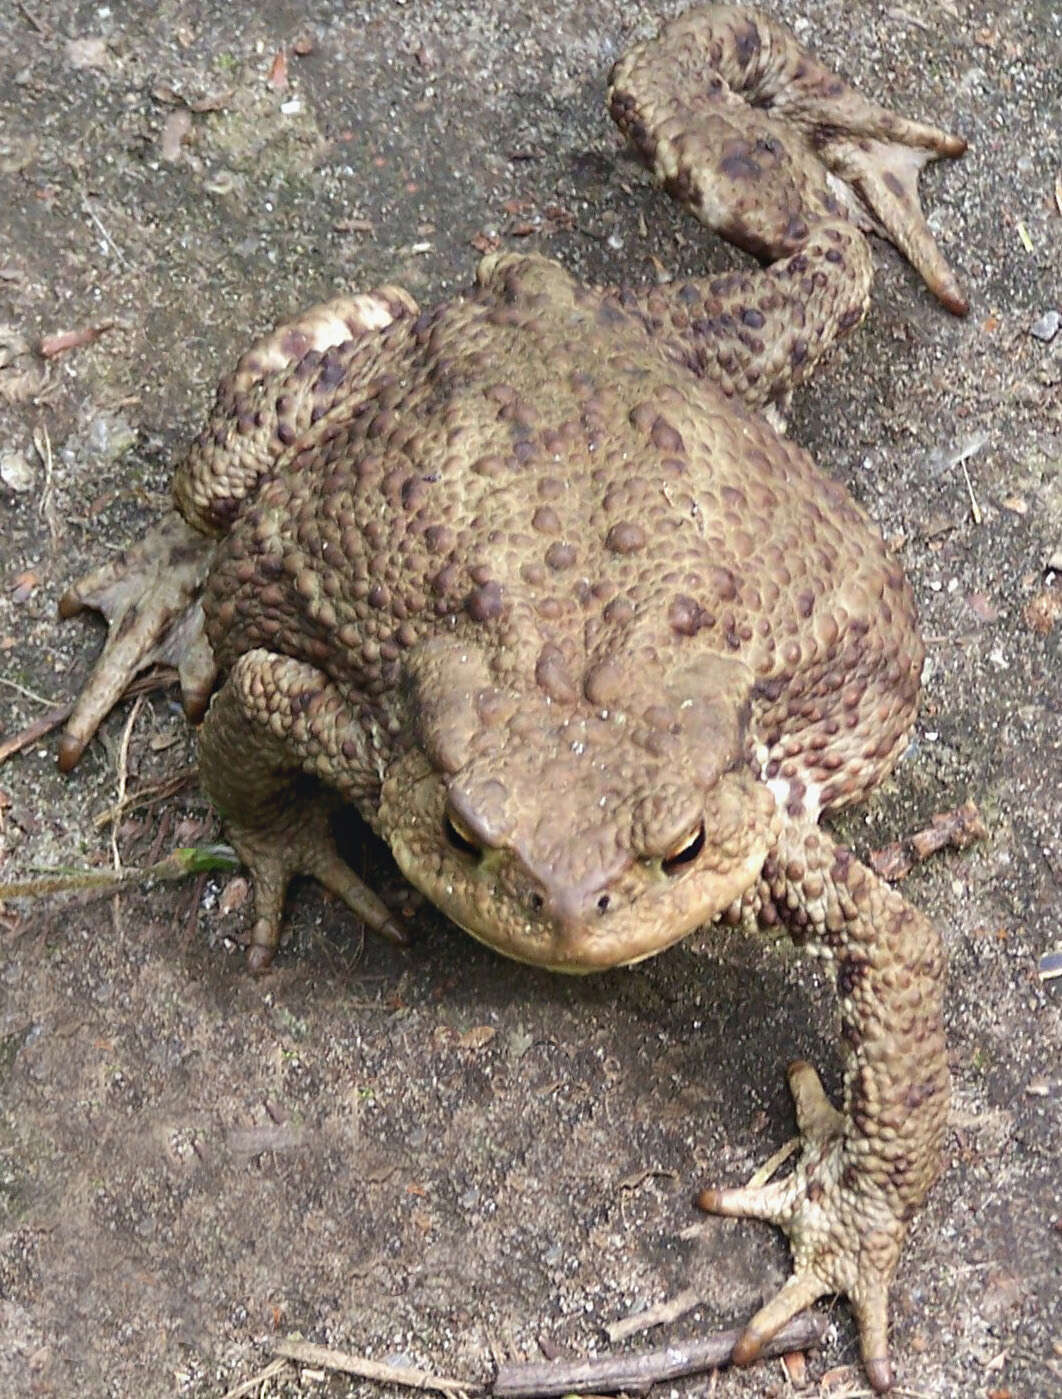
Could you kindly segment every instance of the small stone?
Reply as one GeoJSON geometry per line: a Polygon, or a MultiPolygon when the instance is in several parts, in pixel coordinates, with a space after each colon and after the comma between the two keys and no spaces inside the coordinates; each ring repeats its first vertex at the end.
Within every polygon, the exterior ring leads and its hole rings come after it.
{"type": "Polygon", "coordinates": [[[1035,320],[1029,328],[1029,333],[1042,342],[1049,343],[1053,340],[1062,325],[1062,314],[1057,310],[1053,309],[1043,314],[1035,320]]]}
{"type": "Polygon", "coordinates": [[[24,454],[15,450],[6,450],[0,454],[0,480],[12,491],[21,493],[30,490],[34,484],[36,474],[32,465],[24,454]]]}
{"type": "Polygon", "coordinates": [[[98,36],[86,36],[68,40],[65,46],[65,56],[68,63],[76,69],[102,68],[109,64],[109,56],[106,38],[98,36]]]}

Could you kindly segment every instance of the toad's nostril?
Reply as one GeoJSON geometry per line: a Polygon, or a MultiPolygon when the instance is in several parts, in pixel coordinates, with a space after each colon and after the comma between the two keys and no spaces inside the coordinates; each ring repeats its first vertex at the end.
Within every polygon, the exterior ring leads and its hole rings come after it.
{"type": "Polygon", "coordinates": [[[532,893],[529,898],[529,905],[534,912],[538,912],[542,910],[544,903],[544,899],[542,895],[538,893],[532,893]]]}
{"type": "Polygon", "coordinates": [[[610,906],[610,896],[606,893],[601,895],[597,901],[597,906],[598,912],[602,914],[606,912],[610,906]]]}

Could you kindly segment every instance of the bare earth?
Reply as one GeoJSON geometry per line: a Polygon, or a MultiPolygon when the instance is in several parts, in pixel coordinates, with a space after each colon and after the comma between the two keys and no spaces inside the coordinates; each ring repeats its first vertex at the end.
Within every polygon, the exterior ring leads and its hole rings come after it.
{"type": "MultiPolygon", "coordinates": [[[[0,1395],[219,1396],[261,1370],[284,1335],[482,1380],[494,1359],[602,1349],[604,1324],[691,1286],[703,1304],[652,1342],[739,1322],[786,1273],[784,1241],[763,1226],[712,1219],[684,1240],[700,1184],[741,1182],[793,1127],[782,1068],[799,1054],[839,1081],[830,988],[788,947],[712,930],[633,970],[569,981],[502,962],[406,896],[412,948],[365,942],[350,916],[309,885],[295,899],[290,946],[266,980],[249,979],[236,941],[251,911],[238,876],[110,897],[9,902],[0,915],[0,1395]]],[[[161,508],[172,465],[234,354],[274,320],[344,288],[398,281],[429,306],[469,281],[479,247],[540,248],[594,282],[686,275],[739,259],[668,205],[624,152],[602,109],[606,74],[622,46],[653,28],[654,7],[603,0],[515,7],[497,1],[251,4],[246,0],[5,4],[0,24],[0,742],[74,691],[99,641],[97,625],[55,622],[55,600],[76,573],[134,536],[161,508]],[[19,343],[107,326],[98,338],[41,361],[19,343]]],[[[924,180],[934,223],[973,303],[968,321],[951,320],[881,244],[873,311],[802,396],[790,431],[861,498],[900,553],[919,600],[930,655],[921,723],[894,780],[842,827],[858,850],[877,850],[970,797],[982,810],[989,839],[914,868],[904,888],[941,925],[951,958],[947,1019],[956,1089],[945,1174],[916,1225],[892,1296],[899,1383],[922,1396],[1044,1396],[1062,1385],[1062,1236],[1059,1199],[1062,981],[1041,982],[1037,960],[1062,944],[1062,346],[1029,330],[1060,303],[1062,13],[1052,1],[886,5],[814,0],[769,7],[875,97],[967,135],[970,153],[924,180]]],[[[166,691],[114,717],[69,780],[56,773],[54,736],[37,742],[0,769],[0,880],[113,861],[101,811],[192,761],[191,733],[166,691]]],[[[119,818],[115,849],[132,866],[217,833],[195,785],[119,818]]],[[[836,1308],[826,1349],[808,1361],[805,1393],[861,1390],[851,1319],[836,1308]]],[[[717,1396],[793,1393],[777,1362],[718,1377],[717,1396]]],[[[262,1396],[371,1392],[291,1368],[260,1388],[262,1396]]],[[[395,890],[398,876],[355,830],[354,857],[395,890]]],[[[703,1378],[661,1392],[704,1393],[703,1378]]]]}

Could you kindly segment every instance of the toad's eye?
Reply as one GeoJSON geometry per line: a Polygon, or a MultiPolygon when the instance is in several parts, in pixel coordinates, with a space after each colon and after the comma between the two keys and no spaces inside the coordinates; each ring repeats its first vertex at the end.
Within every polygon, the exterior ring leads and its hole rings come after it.
{"type": "Polygon", "coordinates": [[[669,876],[677,876],[693,863],[704,848],[705,840],[705,830],[703,820],[697,826],[687,833],[671,852],[661,861],[664,872],[669,876]]]}
{"type": "Polygon", "coordinates": [[[467,856],[478,857],[482,852],[481,845],[461,822],[450,813],[446,814],[444,821],[445,834],[451,846],[467,856]]]}

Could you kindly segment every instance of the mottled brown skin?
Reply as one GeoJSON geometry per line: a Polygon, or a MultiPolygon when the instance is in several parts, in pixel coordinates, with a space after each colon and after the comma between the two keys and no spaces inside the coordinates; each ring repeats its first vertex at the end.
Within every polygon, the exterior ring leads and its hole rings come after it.
{"type": "Polygon", "coordinates": [[[115,626],[65,737],[60,760],[70,767],[135,667],[156,654],[178,658],[193,707],[220,681],[201,731],[202,777],[256,883],[251,965],[264,970],[277,949],[285,889],[294,873],[314,873],[374,928],[400,936],[385,907],[337,856],[328,823],[336,803],[352,802],[388,842],[404,874],[457,923],[509,956],[571,972],[616,966],[653,954],[710,920],[780,925],[835,968],[847,1059],[843,1113],[831,1107],[807,1064],[790,1070],[804,1154],[782,1182],[703,1192],[706,1209],[773,1220],[792,1240],[794,1276],[748,1325],[734,1358],[745,1363],[789,1316],[827,1291],[851,1298],[871,1383],[888,1388],[887,1291],[906,1227],[937,1173],[949,1086],[940,1020],[943,954],[928,922],[817,825],[819,815],[865,796],[896,762],[914,718],[922,656],[910,588],[860,508],[769,424],[829,344],[863,317],[871,272],[866,240],[850,218],[856,192],[954,311],[965,305],[922,220],[913,181],[924,158],[961,151],[962,142],[869,105],[761,15],[722,8],[683,16],[614,70],[611,109],[671,190],[714,227],[773,261],[771,269],[642,290],[589,289],[540,256],[486,257],[470,294],[425,315],[395,287],[329,303],[266,336],[222,384],[214,415],[175,478],[179,516],[66,595],[63,612],[99,605],[115,626]]]}

